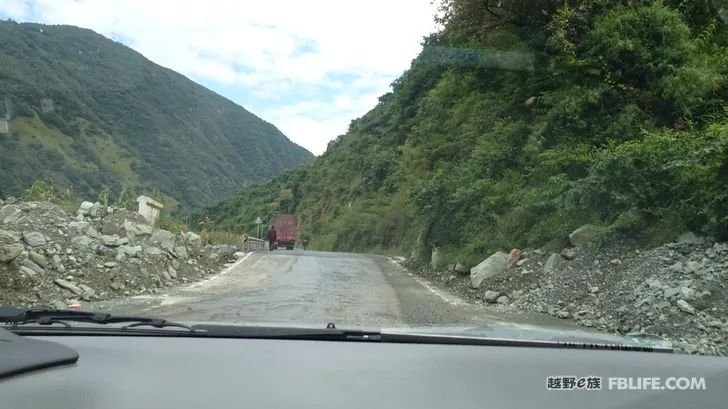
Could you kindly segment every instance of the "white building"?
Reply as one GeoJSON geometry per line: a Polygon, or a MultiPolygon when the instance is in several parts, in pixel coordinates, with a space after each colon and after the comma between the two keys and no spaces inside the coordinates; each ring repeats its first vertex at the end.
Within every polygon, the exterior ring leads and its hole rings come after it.
{"type": "Polygon", "coordinates": [[[163,207],[162,203],[158,202],[147,196],[141,195],[136,199],[138,203],[138,213],[142,216],[153,226],[154,226],[159,218],[160,211],[163,207]]]}

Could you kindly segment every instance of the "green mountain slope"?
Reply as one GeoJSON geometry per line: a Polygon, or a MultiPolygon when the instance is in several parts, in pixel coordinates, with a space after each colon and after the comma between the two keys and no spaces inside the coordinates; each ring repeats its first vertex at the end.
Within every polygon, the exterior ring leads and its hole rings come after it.
{"type": "Polygon", "coordinates": [[[250,188],[207,210],[219,228],[252,231],[255,216],[269,217],[276,212],[295,212],[315,248],[342,250],[413,252],[426,261],[433,246],[441,248],[443,262],[476,262],[495,250],[560,243],[572,229],[589,222],[603,227],[606,232],[621,232],[659,242],[687,229],[725,238],[728,234],[728,92],[728,31],[724,18],[728,8],[719,9],[714,1],[513,1],[448,0],[443,7],[444,30],[426,39],[423,51],[373,110],[352,123],[347,134],[332,142],[324,155],[268,183],[250,188]]]}
{"type": "Polygon", "coordinates": [[[117,194],[124,187],[147,192],[158,191],[171,202],[178,201],[182,209],[197,208],[228,196],[250,182],[267,180],[312,157],[311,153],[290,141],[277,129],[239,106],[178,74],[155,64],[129,48],[88,30],[74,27],[0,22],[0,120],[5,113],[10,119],[10,134],[0,134],[0,196],[17,195],[37,179],[50,178],[59,186],[70,187],[78,196],[93,197],[105,185],[117,194]]]}

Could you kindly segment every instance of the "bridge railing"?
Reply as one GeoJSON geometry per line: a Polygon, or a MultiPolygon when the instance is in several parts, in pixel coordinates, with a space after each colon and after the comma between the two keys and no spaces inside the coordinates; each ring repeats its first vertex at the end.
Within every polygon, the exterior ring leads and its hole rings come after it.
{"type": "Polygon", "coordinates": [[[243,243],[243,250],[246,251],[254,251],[263,250],[265,247],[265,240],[251,237],[250,237],[245,241],[243,243]]]}

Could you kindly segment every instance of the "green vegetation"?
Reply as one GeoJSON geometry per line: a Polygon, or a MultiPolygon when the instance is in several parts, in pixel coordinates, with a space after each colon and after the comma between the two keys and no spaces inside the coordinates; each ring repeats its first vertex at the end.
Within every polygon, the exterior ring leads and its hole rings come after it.
{"type": "Polygon", "coordinates": [[[228,196],[250,182],[267,180],[312,157],[308,151],[292,143],[277,129],[239,106],[172,71],[156,65],[131,49],[88,30],[67,26],[51,26],[0,21],[0,119],[10,116],[11,135],[0,135],[0,197],[20,194],[36,180],[51,178],[60,186],[73,189],[79,198],[92,199],[107,187],[107,199],[112,203],[130,196],[159,189],[168,209],[177,202],[181,211],[200,208],[228,196]]]}
{"type": "Polygon", "coordinates": [[[29,201],[39,201],[52,203],[60,206],[69,213],[75,213],[78,207],[79,202],[74,197],[70,188],[61,190],[56,187],[52,180],[39,180],[32,183],[32,184],[24,193],[24,198],[29,201]]]}
{"type": "Polygon", "coordinates": [[[590,223],[657,243],[688,229],[723,239],[728,238],[728,27],[720,15],[728,6],[718,1],[639,0],[529,1],[446,0],[442,6],[443,30],[425,39],[423,51],[373,110],[351,123],[348,133],[331,142],[325,154],[266,184],[254,186],[207,210],[217,227],[237,231],[254,231],[254,217],[288,212],[297,214],[313,248],[340,250],[397,251],[427,260],[432,246],[439,246],[446,261],[478,262],[494,250],[540,246],[563,238],[581,224],[590,223]],[[289,199],[279,195],[285,188],[293,193],[289,199]]]}

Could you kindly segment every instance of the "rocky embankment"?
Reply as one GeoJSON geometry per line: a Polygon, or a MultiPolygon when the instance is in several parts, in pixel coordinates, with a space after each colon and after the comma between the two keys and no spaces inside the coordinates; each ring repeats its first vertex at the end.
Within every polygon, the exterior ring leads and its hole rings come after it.
{"type": "Polygon", "coordinates": [[[540,250],[513,250],[508,254],[499,251],[471,269],[461,265],[450,266],[444,271],[426,273],[476,302],[486,304],[503,312],[524,311],[545,313],[589,327],[629,336],[653,336],[671,341],[676,349],[690,353],[728,355],[726,340],[728,332],[728,243],[713,242],[689,232],[681,235],[673,242],[654,248],[645,248],[630,239],[598,237],[598,228],[584,226],[571,234],[562,251],[552,252],[540,250]]]}
{"type": "Polygon", "coordinates": [[[121,209],[103,206],[99,203],[83,202],[74,216],[56,205],[43,202],[22,202],[11,198],[0,202],[0,304],[67,307],[71,303],[110,299],[115,297],[158,292],[167,287],[196,280],[220,271],[226,263],[233,260],[238,249],[233,246],[202,246],[201,237],[191,232],[178,235],[151,226],[138,214],[121,209]]]}

